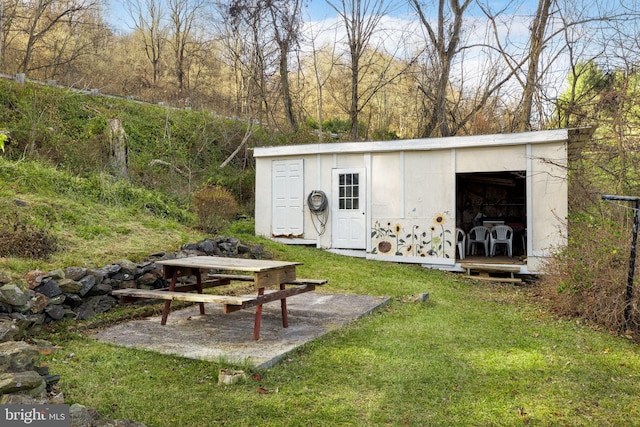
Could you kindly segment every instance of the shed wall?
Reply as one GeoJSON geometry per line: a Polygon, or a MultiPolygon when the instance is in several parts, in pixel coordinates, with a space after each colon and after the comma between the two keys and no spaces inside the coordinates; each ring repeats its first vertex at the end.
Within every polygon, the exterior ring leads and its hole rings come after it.
{"type": "MultiPolygon", "coordinates": [[[[398,257],[404,257],[403,261],[442,264],[452,264],[455,259],[456,173],[527,171],[527,243],[529,271],[539,270],[545,257],[554,249],[566,244],[567,190],[566,159],[566,141],[551,141],[546,143],[455,148],[445,146],[441,149],[423,150],[356,152],[343,153],[339,152],[298,155],[261,156],[256,158],[256,234],[270,238],[272,221],[271,212],[271,161],[286,158],[304,158],[304,196],[315,190],[322,190],[330,196],[332,189],[331,175],[333,169],[363,168],[367,169],[368,205],[367,219],[371,230],[367,239],[367,251],[371,257],[399,261],[398,257]]],[[[320,247],[331,248],[331,220],[325,226],[321,234],[305,202],[304,221],[304,243],[314,242],[320,247]]]]}

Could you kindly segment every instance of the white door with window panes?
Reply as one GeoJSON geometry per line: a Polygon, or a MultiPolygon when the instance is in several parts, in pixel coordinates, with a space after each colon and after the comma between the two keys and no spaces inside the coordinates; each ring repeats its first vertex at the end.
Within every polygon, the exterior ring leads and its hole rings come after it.
{"type": "Polygon", "coordinates": [[[346,249],[366,249],[366,183],[365,168],[356,169],[334,169],[332,173],[332,247],[346,249]]]}

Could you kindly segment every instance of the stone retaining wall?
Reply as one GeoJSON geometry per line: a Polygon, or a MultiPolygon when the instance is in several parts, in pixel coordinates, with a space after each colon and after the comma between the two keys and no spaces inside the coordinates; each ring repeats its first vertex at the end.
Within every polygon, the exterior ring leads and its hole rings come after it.
{"type": "Polygon", "coordinates": [[[37,271],[28,272],[23,278],[17,280],[0,271],[0,342],[19,338],[28,328],[69,317],[79,320],[86,320],[98,313],[106,312],[119,302],[111,294],[112,290],[127,288],[156,289],[168,286],[162,277],[162,267],[155,261],[199,255],[209,255],[231,257],[267,258],[262,246],[258,245],[252,247],[242,244],[237,238],[219,237],[214,239],[207,239],[197,243],[184,245],[180,251],[173,253],[155,253],[138,264],[125,259],[100,267],[92,268],[76,267],[72,266],[47,272],[37,271]]]}

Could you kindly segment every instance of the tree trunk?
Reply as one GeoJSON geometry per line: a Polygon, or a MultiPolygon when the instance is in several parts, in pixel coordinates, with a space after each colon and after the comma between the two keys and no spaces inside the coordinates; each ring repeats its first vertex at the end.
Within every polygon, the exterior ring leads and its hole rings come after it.
{"type": "Polygon", "coordinates": [[[351,122],[350,137],[351,141],[358,141],[358,136],[359,100],[359,77],[360,73],[359,66],[359,52],[352,51],[351,75],[351,99],[349,111],[349,117],[351,122]]]}
{"type": "Polygon", "coordinates": [[[110,148],[109,165],[113,173],[118,177],[124,179],[129,180],[128,171],[128,150],[126,140],[126,135],[120,119],[110,119],[108,123],[109,127],[109,138],[110,148]]]}
{"type": "Polygon", "coordinates": [[[289,49],[286,43],[280,43],[280,62],[279,66],[281,87],[281,94],[283,98],[284,109],[287,120],[293,132],[296,132],[298,128],[298,124],[294,113],[293,102],[291,95],[289,82],[288,61],[288,56],[289,49]]]}
{"type": "Polygon", "coordinates": [[[537,88],[539,63],[543,48],[545,47],[544,36],[548,23],[551,0],[539,0],[537,12],[531,30],[529,64],[523,95],[522,109],[517,128],[520,131],[527,131],[531,130],[531,115],[533,107],[533,100],[534,94],[537,88]]]}

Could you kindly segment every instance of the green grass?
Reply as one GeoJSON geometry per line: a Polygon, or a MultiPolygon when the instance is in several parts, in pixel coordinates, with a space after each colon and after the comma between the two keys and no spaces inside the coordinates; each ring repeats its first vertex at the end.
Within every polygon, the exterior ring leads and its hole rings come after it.
{"type": "Polygon", "coordinates": [[[231,365],[191,360],[105,345],[88,338],[85,334],[64,333],[49,337],[63,348],[47,358],[52,372],[63,376],[60,385],[70,403],[76,402],[95,407],[108,418],[131,418],[152,426],[203,426],[224,425],[247,426],[409,425],[462,426],[567,425],[571,426],[640,425],[640,359],[636,345],[620,337],[549,315],[532,300],[527,285],[498,285],[467,281],[455,275],[411,266],[347,258],[313,249],[264,242],[268,249],[284,259],[302,261],[301,276],[329,278],[330,282],[322,291],[364,293],[394,297],[389,306],[309,344],[289,355],[283,362],[268,370],[239,367],[260,375],[261,379],[223,387],[217,385],[218,370],[231,365]],[[431,295],[426,303],[415,302],[410,296],[425,292],[431,295]],[[258,393],[260,387],[269,393],[258,393]]]}
{"type": "Polygon", "coordinates": [[[0,157],[0,232],[26,226],[39,230],[45,230],[57,240],[60,249],[45,259],[0,258],[0,268],[19,275],[33,269],[46,270],[70,266],[99,267],[123,258],[138,260],[158,251],[174,251],[182,244],[201,240],[205,235],[189,226],[195,223],[194,218],[181,204],[157,192],[141,189],[121,181],[115,181],[105,176],[95,175],[90,178],[83,178],[31,161],[10,162],[0,157]]]}

